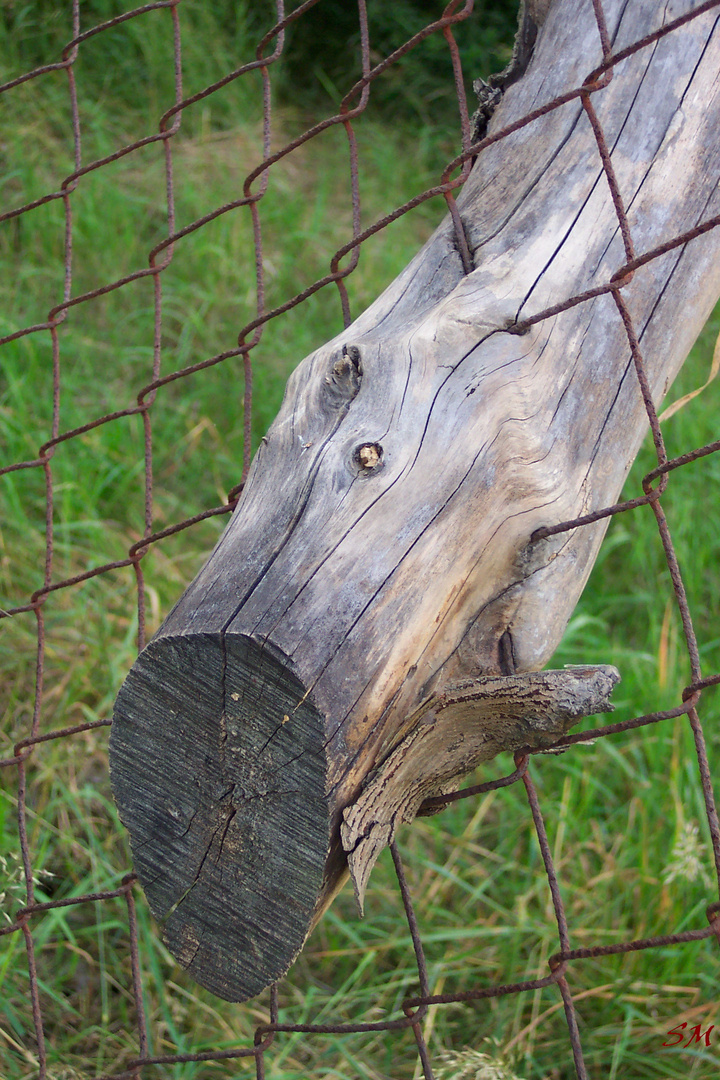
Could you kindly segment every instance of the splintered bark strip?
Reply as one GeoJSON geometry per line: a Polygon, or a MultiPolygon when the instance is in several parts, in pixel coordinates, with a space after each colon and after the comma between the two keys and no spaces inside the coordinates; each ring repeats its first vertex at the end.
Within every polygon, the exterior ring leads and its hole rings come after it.
{"type": "MultiPolygon", "coordinates": [[[[248,999],[285,972],[346,875],[349,851],[360,896],[378,847],[415,811],[423,791],[451,790],[457,772],[521,741],[537,745],[562,733],[579,710],[562,711],[561,698],[576,677],[562,672],[554,701],[533,712],[531,674],[549,661],[586,580],[603,535],[606,521],[532,541],[535,531],[615,503],[648,424],[624,326],[611,295],[600,295],[513,334],[517,322],[609,281],[627,257],[592,126],[577,97],[481,152],[458,203],[475,269],[465,275],[450,220],[444,222],[404,272],[350,328],[306,358],[292,376],[279,414],[256,456],[238,507],[210,558],[138,659],[118,697],[111,739],[112,784],[141,882],[175,956],[199,982],[230,1001],[248,999]]],[[[647,251],[720,212],[720,43],[711,12],[619,63],[610,83],[592,95],[638,254],[647,251]]],[[[720,229],[643,265],[622,292],[639,337],[653,401],[659,404],[720,293],[720,229]]],[[[603,56],[591,5],[587,0],[555,0],[525,75],[507,89],[489,130],[499,130],[578,85],[603,56]]],[[[661,26],[667,7],[638,0],[610,0],[604,5],[613,49],[620,49],[661,26]]],[[[588,709],[607,708],[606,692],[599,688],[588,709]]],[[[671,15],[692,9],[691,0],[680,0],[671,15]]]]}
{"type": "Polygon", "coordinates": [[[537,749],[550,748],[582,717],[614,709],[608,698],[621,675],[610,664],[514,675],[480,677],[432,696],[409,717],[407,733],[374,773],[368,776],[364,790],[344,812],[340,831],[360,910],[362,911],[366,886],[372,868],[380,852],[393,841],[399,824],[414,820],[424,799],[452,790],[456,780],[501,751],[516,751],[526,747],[537,749]]]}

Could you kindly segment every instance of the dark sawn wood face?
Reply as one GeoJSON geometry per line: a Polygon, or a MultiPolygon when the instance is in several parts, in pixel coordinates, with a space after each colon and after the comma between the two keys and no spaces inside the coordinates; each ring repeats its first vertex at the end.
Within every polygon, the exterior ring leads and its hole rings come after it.
{"type": "Polygon", "coordinates": [[[255,995],[289,966],[305,940],[322,883],[329,842],[329,818],[325,794],[324,724],[299,682],[281,661],[246,637],[204,634],[152,641],[125,682],[118,699],[111,736],[112,786],[122,819],[131,834],[134,864],[154,916],[164,923],[166,943],[182,965],[204,985],[223,998],[240,1001],[255,995]]]}

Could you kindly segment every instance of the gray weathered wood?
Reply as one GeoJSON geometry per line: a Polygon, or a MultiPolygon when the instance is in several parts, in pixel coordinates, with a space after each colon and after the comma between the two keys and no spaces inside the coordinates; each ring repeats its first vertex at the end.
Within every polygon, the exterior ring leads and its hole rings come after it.
{"type": "MultiPolygon", "coordinates": [[[[112,783],[146,894],[176,956],[197,980],[229,1000],[250,997],[285,971],[347,872],[339,825],[351,829],[367,775],[391,768],[417,708],[468,679],[535,671],[549,661],[582,589],[604,533],[604,522],[532,543],[534,531],[614,502],[648,425],[624,330],[609,295],[589,301],[536,325],[522,337],[507,331],[518,321],[610,278],[624,260],[621,236],[589,122],[575,100],[481,152],[459,203],[476,269],[464,275],[450,221],[445,221],[403,273],[351,327],[307,358],[292,374],[280,413],[258,451],[236,512],[207,563],[136,663],[118,698],[111,742],[112,783]]],[[[594,94],[638,252],[647,250],[720,211],[720,44],[712,12],[620,64],[608,86],[594,94]]],[[[655,401],[661,400],[720,293],[720,230],[641,267],[623,292],[638,331],[655,401]]],[[[508,89],[490,127],[495,131],[579,83],[602,57],[590,0],[554,0],[526,74],[508,89]]],[[[694,4],[609,0],[604,4],[614,48],[618,50],[694,4]]],[[[476,712],[464,710],[453,730],[482,729],[487,695],[476,712]]],[[[396,812],[378,801],[369,816],[377,838],[396,812]]],[[[358,836],[347,834],[352,857],[359,861],[358,836]]],[[[413,813],[415,794],[400,815],[413,813]]]]}

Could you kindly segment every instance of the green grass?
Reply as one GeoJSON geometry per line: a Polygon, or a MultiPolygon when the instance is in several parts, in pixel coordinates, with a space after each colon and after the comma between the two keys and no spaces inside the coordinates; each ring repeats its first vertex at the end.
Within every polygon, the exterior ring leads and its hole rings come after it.
{"type": "MultiPolygon", "coordinates": [[[[713,892],[709,878],[664,880],[683,827],[697,823],[706,875],[712,863],[688,722],[682,718],[532,762],[575,947],[701,927],[713,892]]],[[[547,887],[525,797],[517,784],[413,823],[399,837],[427,955],[432,992],[441,994],[544,975],[558,945],[547,887]]],[[[569,973],[591,1077],[704,1080],[717,1074],[719,1036],[710,1051],[664,1051],[660,1044],[677,1021],[719,1025],[717,951],[706,942],[575,963],[569,973]]],[[[615,720],[676,705],[689,676],[685,649],[652,512],[647,507],[612,521],[599,560],[553,664],[614,662],[622,671],[615,720]]],[[[137,1052],[125,905],[121,899],[52,910],[32,922],[51,1077],[67,1080],[120,1070],[137,1052]]],[[[322,920],[281,991],[281,1019],[289,1023],[371,1020],[400,1015],[402,999],[417,992],[418,975],[388,852],[374,871],[362,921],[347,889],[322,920]]],[[[128,842],[109,795],[106,728],[39,745],[28,764],[28,831],[39,898],[60,899],[117,887],[130,865],[128,842]]],[[[241,477],[243,367],[232,360],[163,388],[152,407],[155,530],[218,504],[241,477]]],[[[43,732],[109,716],[115,694],[136,653],[134,574],[127,567],[52,594],[45,605],[46,669],[41,725],[43,732]]],[[[105,425],[60,446],[53,460],[56,507],[54,581],[124,557],[143,529],[142,423],[136,416],[105,425]]],[[[163,280],[164,374],[228,349],[254,312],[251,217],[242,207],[181,241],[163,280]]],[[[341,132],[331,131],[275,169],[262,209],[269,306],[282,302],[327,271],[331,254],[349,238],[347,159],[341,132]]],[[[152,368],[152,285],[146,279],[75,309],[61,329],[61,431],[132,404],[152,368]]],[[[162,153],[155,145],[85,177],[73,198],[76,294],[144,266],[164,227],[162,153]]],[[[573,1075],[565,1021],[557,991],[553,989],[431,1009],[424,1023],[433,1058],[468,1047],[507,1059],[516,1075],[532,1080],[565,1080],[573,1075]]],[[[197,1053],[251,1044],[254,1026],[267,1018],[267,995],[243,1007],[220,1002],[179,971],[138,894],[139,939],[152,1053],[197,1053]]],[[[247,91],[235,83],[191,114],[174,150],[179,225],[233,198],[258,153],[257,82],[247,91]]],[[[672,475],[665,505],[685,578],[706,672],[720,670],[719,460],[713,456],[672,475]]],[[[62,294],[62,207],[56,201],[8,225],[0,235],[0,334],[43,319],[62,294]]],[[[46,93],[8,95],[3,202],[11,206],[54,189],[72,167],[65,100],[58,82],[46,93]]],[[[267,1056],[268,1075],[279,1080],[334,1077],[405,1080],[419,1075],[412,1033],[367,1035],[281,1035],[267,1056]]],[[[429,184],[454,150],[455,138],[376,121],[358,124],[365,220],[373,220],[429,184]]],[[[31,459],[50,434],[50,335],[37,334],[1,348],[0,440],[8,461],[31,459]]],[[[255,353],[254,444],[274,416],[291,366],[342,326],[338,295],[329,287],[267,328],[255,353]]],[[[24,470],[1,477],[0,607],[23,603],[43,581],[45,488],[40,470],[24,470]]],[[[24,940],[16,932],[0,939],[0,1077],[13,1080],[36,1075],[24,940]]],[[[1,757],[30,730],[37,626],[30,612],[0,623],[1,757]]],[[[355,315],[398,273],[441,217],[442,205],[426,205],[366,245],[349,287],[355,315]]],[[[224,522],[218,517],[156,546],[145,560],[151,632],[205,559],[224,522]]],[[[117,87],[108,74],[108,87],[83,98],[86,161],[151,130],[170,93],[162,81],[148,85],[149,110],[109,107],[117,87]]],[[[8,913],[25,901],[19,865],[14,770],[5,770],[0,800],[0,887],[8,913]]],[[[671,456],[716,438],[720,385],[714,384],[664,425],[671,456]]],[[[248,1063],[206,1062],[148,1068],[152,1080],[209,1080],[254,1074],[248,1063]]],[[[707,326],[670,395],[671,399],[704,381],[720,319],[707,326]]],[[[228,62],[220,44],[214,60],[189,41],[193,90],[228,62]]],[[[717,694],[710,690],[700,704],[714,762],[720,749],[717,694]]],[[[287,104],[278,114],[277,144],[301,130],[306,118],[287,104]]],[[[635,496],[654,456],[645,445],[624,492],[635,496]]],[[[150,72],[158,62],[156,37],[135,33],[150,72]]],[[[100,37],[97,66],[119,56],[120,40],[100,37]]],[[[483,780],[511,769],[507,758],[484,769],[483,780]]]]}

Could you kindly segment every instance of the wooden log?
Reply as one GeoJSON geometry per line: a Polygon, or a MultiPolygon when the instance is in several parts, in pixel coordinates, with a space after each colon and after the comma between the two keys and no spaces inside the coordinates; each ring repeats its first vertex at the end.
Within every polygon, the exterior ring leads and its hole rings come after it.
{"type": "MultiPolygon", "coordinates": [[[[623,325],[610,295],[596,297],[515,334],[518,321],[608,280],[625,261],[622,238],[590,123],[577,98],[482,151],[458,202],[475,268],[465,275],[450,221],[445,221],[403,273],[351,327],[304,360],[290,379],[280,413],[260,446],[234,517],[205,565],[135,664],[117,699],[110,749],[113,788],[143,887],[172,952],[199,982],[230,1001],[249,998],[285,972],[346,875],[349,852],[360,897],[376,852],[428,791],[448,791],[459,773],[495,752],[555,739],[581,714],[604,709],[617,672],[604,668],[529,676],[549,660],[584,585],[604,533],[605,521],[533,542],[535,531],[615,502],[648,424],[623,325]]],[[[638,252],[647,251],[720,210],[720,51],[714,13],[707,13],[619,64],[609,85],[593,94],[638,252]]],[[[720,293],[720,232],[715,230],[642,266],[622,292],[638,331],[654,401],[661,400],[720,293]]],[[[498,130],[578,84],[603,57],[591,5],[584,0],[554,0],[525,75],[507,90],[489,129],[498,130]]],[[[608,28],[615,51],[661,26],[670,9],[640,0],[606,0],[608,28]]],[[[694,6],[679,0],[673,18],[694,6]]]]}

